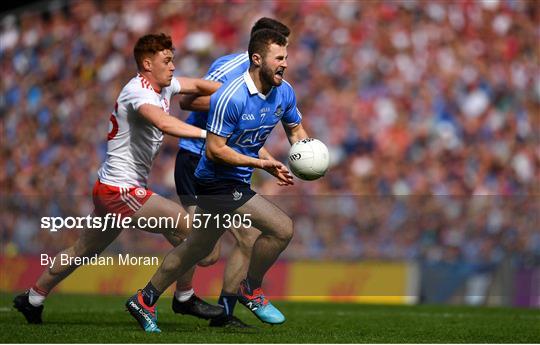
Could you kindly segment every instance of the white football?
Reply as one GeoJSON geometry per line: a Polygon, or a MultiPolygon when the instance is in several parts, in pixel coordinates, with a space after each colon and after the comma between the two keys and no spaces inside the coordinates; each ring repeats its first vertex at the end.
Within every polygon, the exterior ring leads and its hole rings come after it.
{"type": "Polygon", "coordinates": [[[293,144],[290,149],[288,159],[290,170],[297,177],[304,180],[315,180],[325,175],[326,172],[329,166],[329,152],[325,144],[318,140],[313,138],[306,138],[308,139],[301,140],[293,144]]]}

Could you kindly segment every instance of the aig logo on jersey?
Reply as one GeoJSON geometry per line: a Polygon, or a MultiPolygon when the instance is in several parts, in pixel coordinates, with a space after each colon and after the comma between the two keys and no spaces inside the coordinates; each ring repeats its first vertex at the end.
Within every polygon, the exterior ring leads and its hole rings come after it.
{"type": "Polygon", "coordinates": [[[253,114],[242,114],[241,119],[243,120],[252,121],[250,120],[255,120],[255,115],[253,114]]]}
{"type": "Polygon", "coordinates": [[[264,126],[254,129],[250,129],[244,130],[236,140],[235,144],[242,147],[252,147],[257,146],[266,140],[273,129],[274,125],[264,126]]]}

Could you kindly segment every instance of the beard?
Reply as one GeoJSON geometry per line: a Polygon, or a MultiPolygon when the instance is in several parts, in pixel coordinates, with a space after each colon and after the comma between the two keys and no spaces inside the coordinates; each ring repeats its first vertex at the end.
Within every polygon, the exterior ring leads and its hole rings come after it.
{"type": "Polygon", "coordinates": [[[277,86],[281,85],[282,81],[283,80],[276,80],[274,76],[275,76],[275,71],[271,70],[263,61],[259,74],[261,81],[267,85],[272,86],[277,86]]]}

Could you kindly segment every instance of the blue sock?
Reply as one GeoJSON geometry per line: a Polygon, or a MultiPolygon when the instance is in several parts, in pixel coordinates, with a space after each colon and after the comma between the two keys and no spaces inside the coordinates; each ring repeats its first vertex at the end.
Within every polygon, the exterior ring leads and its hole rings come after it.
{"type": "Polygon", "coordinates": [[[226,315],[228,316],[232,316],[238,297],[237,295],[227,293],[223,291],[222,291],[217,304],[223,306],[226,315]]]}
{"type": "Polygon", "coordinates": [[[161,294],[152,284],[150,281],[142,291],[142,295],[144,303],[148,306],[153,306],[157,301],[161,294]]]}

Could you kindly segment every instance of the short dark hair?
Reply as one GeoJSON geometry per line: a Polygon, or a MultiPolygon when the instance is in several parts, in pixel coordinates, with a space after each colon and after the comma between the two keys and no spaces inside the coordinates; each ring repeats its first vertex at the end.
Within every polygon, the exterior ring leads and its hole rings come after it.
{"type": "Polygon", "coordinates": [[[253,54],[257,53],[264,57],[268,51],[268,47],[272,44],[276,44],[280,46],[287,46],[287,38],[283,35],[275,30],[269,29],[262,29],[255,32],[251,37],[249,43],[248,49],[248,53],[251,65],[252,59],[253,54]]]}
{"type": "Polygon", "coordinates": [[[136,43],[134,49],[134,57],[137,64],[138,69],[141,70],[142,68],[142,62],[144,58],[148,55],[153,55],[160,51],[167,50],[174,51],[171,36],[170,36],[163,33],[159,34],[150,34],[140,37],[136,43]]]}
{"type": "Polygon", "coordinates": [[[251,36],[257,31],[263,29],[271,29],[276,31],[283,35],[283,36],[287,37],[290,35],[290,31],[289,27],[282,23],[274,19],[266,17],[263,17],[256,21],[251,30],[250,36],[251,36]]]}

